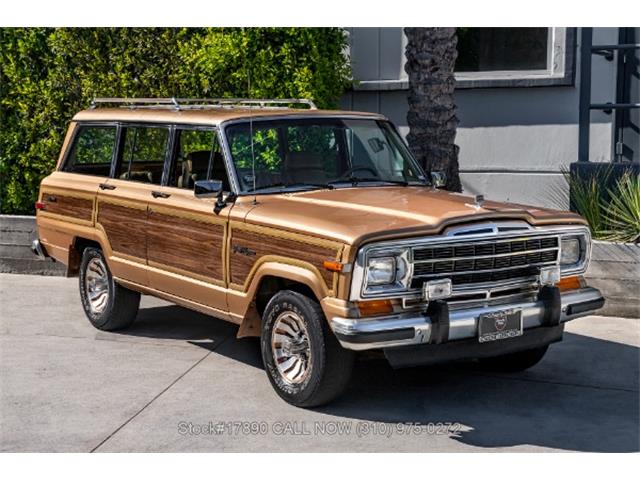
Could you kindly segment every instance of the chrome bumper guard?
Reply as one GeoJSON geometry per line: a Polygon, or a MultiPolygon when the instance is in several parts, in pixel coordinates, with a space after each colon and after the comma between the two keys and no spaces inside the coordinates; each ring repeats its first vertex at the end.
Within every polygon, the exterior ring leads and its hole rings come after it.
{"type": "Polygon", "coordinates": [[[426,313],[415,313],[369,318],[346,318],[334,317],[330,324],[342,347],[353,350],[362,350],[434,343],[441,343],[477,337],[477,324],[479,315],[511,309],[521,309],[523,326],[525,330],[543,326],[554,326],[590,314],[604,305],[604,299],[599,290],[590,287],[562,293],[556,287],[549,288],[546,295],[539,295],[537,300],[519,303],[515,302],[465,309],[448,309],[445,304],[441,311],[429,308],[426,313]]]}
{"type": "Polygon", "coordinates": [[[47,258],[48,256],[45,251],[41,243],[38,239],[36,239],[32,241],[31,248],[32,253],[38,257],[43,260],[47,258]]]}

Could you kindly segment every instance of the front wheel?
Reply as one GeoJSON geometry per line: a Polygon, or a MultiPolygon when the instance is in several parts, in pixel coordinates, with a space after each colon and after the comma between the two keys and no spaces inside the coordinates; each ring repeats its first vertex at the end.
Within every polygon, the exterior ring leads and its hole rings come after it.
{"type": "Polygon", "coordinates": [[[91,247],[84,249],[79,274],[79,285],[81,301],[86,315],[93,326],[101,330],[110,331],[126,328],[132,324],[138,312],[140,300],[140,293],[128,289],[116,283],[111,274],[102,251],[98,248],[91,247]]]}
{"type": "Polygon", "coordinates": [[[263,361],[269,380],[279,396],[292,405],[303,407],[316,407],[328,403],[337,397],[345,390],[351,374],[354,358],[354,353],[341,347],[328,327],[326,319],[319,304],[303,294],[286,290],[277,293],[269,302],[264,312],[261,339],[261,349],[263,361]]]}
{"type": "Polygon", "coordinates": [[[481,359],[480,364],[484,367],[490,370],[505,372],[516,372],[523,371],[534,366],[542,360],[548,349],[548,345],[545,346],[522,351],[489,358],[481,359]]]}

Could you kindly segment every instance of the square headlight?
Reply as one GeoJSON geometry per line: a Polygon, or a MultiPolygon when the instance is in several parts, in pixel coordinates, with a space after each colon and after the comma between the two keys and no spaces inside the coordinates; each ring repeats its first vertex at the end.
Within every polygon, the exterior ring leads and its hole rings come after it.
{"type": "Polygon", "coordinates": [[[369,258],[367,266],[367,285],[384,285],[391,284],[395,281],[396,275],[396,257],[378,257],[376,258],[369,258]]]}
{"type": "Polygon", "coordinates": [[[580,238],[575,236],[568,237],[562,238],[561,245],[561,250],[560,261],[561,265],[573,265],[577,263],[581,260],[581,245],[580,238]]]}

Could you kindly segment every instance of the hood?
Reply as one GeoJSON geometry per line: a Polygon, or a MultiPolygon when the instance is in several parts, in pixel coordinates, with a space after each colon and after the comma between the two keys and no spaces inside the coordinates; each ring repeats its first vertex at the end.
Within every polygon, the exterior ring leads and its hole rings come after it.
{"type": "Polygon", "coordinates": [[[257,205],[250,210],[246,216],[247,221],[299,232],[303,231],[310,234],[355,245],[375,239],[407,237],[418,234],[437,234],[446,227],[454,224],[495,219],[512,219],[523,220],[532,225],[542,225],[564,223],[585,224],[579,215],[569,212],[501,202],[486,201],[479,208],[474,205],[474,197],[423,187],[390,187],[345,188],[259,196],[257,205]]]}

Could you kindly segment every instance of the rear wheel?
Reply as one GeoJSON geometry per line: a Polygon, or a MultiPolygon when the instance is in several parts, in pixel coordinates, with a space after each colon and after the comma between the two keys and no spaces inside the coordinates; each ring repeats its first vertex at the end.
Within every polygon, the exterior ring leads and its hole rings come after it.
{"type": "Polygon", "coordinates": [[[121,286],[114,281],[103,254],[99,248],[89,247],[84,250],[79,275],[79,285],[81,301],[86,315],[93,326],[101,330],[109,331],[123,329],[129,327],[134,321],[138,311],[140,299],[140,294],[121,286]]]}
{"type": "Polygon", "coordinates": [[[523,371],[534,366],[542,360],[548,349],[548,344],[546,346],[499,356],[482,359],[480,360],[480,364],[485,368],[496,371],[509,372],[514,372],[523,371]]]}
{"type": "Polygon", "coordinates": [[[268,303],[264,313],[261,340],[261,349],[263,361],[269,380],[279,396],[289,403],[301,407],[315,407],[328,403],[340,395],[345,389],[348,383],[353,365],[354,353],[341,347],[328,326],[322,310],[317,302],[302,294],[286,290],[277,293],[268,303]]]}

